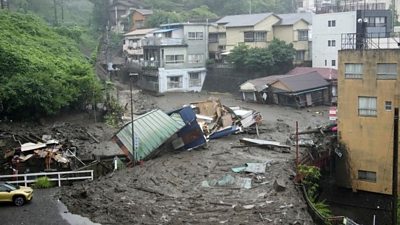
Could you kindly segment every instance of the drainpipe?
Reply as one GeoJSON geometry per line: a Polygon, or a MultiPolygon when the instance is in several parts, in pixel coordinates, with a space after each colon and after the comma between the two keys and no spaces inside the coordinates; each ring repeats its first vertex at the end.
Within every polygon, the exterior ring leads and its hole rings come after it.
{"type": "Polygon", "coordinates": [[[398,138],[399,118],[399,108],[395,108],[394,113],[394,128],[393,135],[394,133],[393,142],[393,172],[392,193],[393,200],[392,205],[392,224],[396,225],[397,223],[397,217],[398,187],[398,143],[399,139],[398,138]]]}

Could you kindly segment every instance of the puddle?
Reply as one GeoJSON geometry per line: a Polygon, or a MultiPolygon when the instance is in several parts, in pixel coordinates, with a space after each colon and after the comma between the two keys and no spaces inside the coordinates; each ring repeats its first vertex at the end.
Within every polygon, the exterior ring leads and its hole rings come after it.
{"type": "Polygon", "coordinates": [[[62,218],[72,225],[100,225],[102,224],[91,222],[88,218],[78,215],[70,213],[65,205],[60,201],[58,201],[58,206],[59,212],[62,218]]]}

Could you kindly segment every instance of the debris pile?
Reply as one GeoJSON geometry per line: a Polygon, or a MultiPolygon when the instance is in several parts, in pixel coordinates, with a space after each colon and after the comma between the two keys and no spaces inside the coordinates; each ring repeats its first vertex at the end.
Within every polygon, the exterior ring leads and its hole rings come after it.
{"type": "MultiPolygon", "coordinates": [[[[337,146],[337,127],[336,123],[332,123],[327,125],[318,127],[313,129],[310,128],[304,131],[298,132],[299,137],[298,141],[298,145],[304,148],[305,150],[300,160],[300,164],[316,166],[320,168],[326,168],[329,164],[329,160],[332,154],[336,152],[337,146]]],[[[294,146],[296,143],[295,138],[296,140],[295,134],[291,134],[291,139],[294,146]]]]}
{"type": "Polygon", "coordinates": [[[262,119],[261,114],[253,110],[239,107],[228,107],[221,104],[220,100],[216,99],[210,99],[206,101],[191,103],[179,109],[166,113],[158,109],[149,112],[140,116],[133,121],[124,125],[116,134],[112,139],[132,162],[146,160],[153,158],[166,149],[182,149],[189,150],[200,147],[206,144],[208,140],[221,138],[234,134],[242,132],[247,129],[260,125],[262,119]]]}

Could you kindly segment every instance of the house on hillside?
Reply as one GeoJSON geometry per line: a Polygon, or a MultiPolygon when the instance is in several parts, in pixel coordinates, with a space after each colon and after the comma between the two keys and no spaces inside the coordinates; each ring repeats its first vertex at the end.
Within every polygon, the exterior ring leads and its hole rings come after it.
{"type": "Polygon", "coordinates": [[[207,24],[199,23],[176,23],[161,25],[159,29],[154,31],[152,37],[146,37],[140,41],[143,48],[143,59],[139,63],[143,71],[139,76],[138,85],[144,89],[159,93],[170,92],[184,92],[193,91],[198,92],[202,90],[202,86],[204,82],[206,74],[206,61],[208,57],[207,38],[206,40],[207,28],[207,24]]]}
{"type": "Polygon", "coordinates": [[[311,59],[311,53],[310,49],[312,17],[312,13],[283,14],[262,13],[257,14],[233,15],[225,16],[209,26],[209,34],[208,36],[210,57],[218,61],[222,60],[224,56],[228,55],[233,48],[239,44],[243,43],[251,47],[266,48],[274,38],[282,39],[287,43],[292,43],[297,52],[295,63],[301,64],[311,59]]]}
{"type": "Polygon", "coordinates": [[[124,37],[123,51],[129,63],[130,62],[139,62],[139,60],[143,58],[143,49],[141,40],[145,38],[146,37],[150,37],[154,34],[152,33],[158,28],[152,28],[148,29],[138,29],[125,34],[124,37]]]}
{"type": "Polygon", "coordinates": [[[243,100],[248,101],[254,101],[262,103],[275,104],[294,107],[298,108],[319,105],[325,105],[330,104],[329,91],[329,83],[316,72],[311,72],[299,75],[276,75],[248,81],[240,86],[240,91],[242,92],[243,100]]]}
{"type": "Polygon", "coordinates": [[[133,11],[131,13],[131,28],[129,29],[133,30],[140,29],[145,27],[147,18],[153,14],[153,12],[152,10],[144,9],[133,9],[133,11]]]}
{"type": "Polygon", "coordinates": [[[113,0],[109,6],[108,11],[108,13],[110,24],[109,24],[112,31],[116,33],[124,33],[130,30],[130,26],[131,20],[130,16],[132,11],[139,7],[142,7],[143,3],[139,0],[113,0]]]}
{"type": "Polygon", "coordinates": [[[337,88],[337,70],[332,68],[323,68],[303,67],[297,67],[286,73],[289,75],[299,75],[307,73],[316,72],[328,82],[330,83],[330,98],[332,106],[337,104],[337,95],[338,97],[337,88]]]}

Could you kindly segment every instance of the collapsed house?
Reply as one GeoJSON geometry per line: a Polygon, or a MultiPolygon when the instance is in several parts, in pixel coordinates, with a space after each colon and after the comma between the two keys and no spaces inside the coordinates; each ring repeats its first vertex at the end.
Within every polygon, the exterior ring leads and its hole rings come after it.
{"type": "Polygon", "coordinates": [[[218,99],[211,99],[206,101],[191,103],[179,109],[166,113],[158,109],[154,110],[142,115],[130,122],[126,124],[114,135],[112,139],[120,148],[125,155],[133,162],[147,160],[155,157],[164,150],[172,149],[179,150],[177,149],[191,150],[202,146],[206,144],[208,140],[221,138],[236,133],[242,132],[252,126],[260,123],[262,119],[261,115],[256,111],[239,107],[229,107],[222,105],[218,99]]]}
{"type": "Polygon", "coordinates": [[[241,85],[240,88],[244,101],[248,101],[289,106],[298,108],[319,105],[329,105],[330,103],[329,83],[317,72],[313,71],[313,72],[297,75],[278,75],[266,77],[248,81],[241,85]]]}

